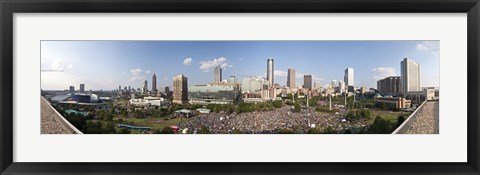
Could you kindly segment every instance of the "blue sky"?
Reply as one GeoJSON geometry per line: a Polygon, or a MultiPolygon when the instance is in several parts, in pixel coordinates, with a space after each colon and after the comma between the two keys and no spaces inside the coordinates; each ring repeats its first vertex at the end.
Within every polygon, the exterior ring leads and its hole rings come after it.
{"type": "Polygon", "coordinates": [[[439,70],[440,60],[439,41],[41,41],[41,70],[63,70],[63,72],[41,72],[41,88],[45,90],[65,90],[71,85],[78,89],[80,83],[85,83],[86,89],[103,90],[117,89],[119,85],[139,88],[144,80],[148,80],[151,89],[151,75],[156,74],[158,87],[171,86],[173,76],[180,73],[186,75],[190,85],[211,83],[213,79],[213,69],[217,64],[223,67],[223,79],[227,79],[231,75],[235,75],[240,81],[249,75],[266,76],[266,60],[270,57],[274,59],[275,75],[275,82],[281,85],[286,85],[286,73],[289,68],[295,68],[297,76],[297,86],[303,84],[303,74],[313,75],[314,80],[324,86],[334,80],[343,80],[344,70],[348,67],[354,68],[356,86],[376,87],[376,81],[387,76],[400,75],[400,61],[406,57],[418,62],[421,68],[421,86],[439,86],[439,70]]]}

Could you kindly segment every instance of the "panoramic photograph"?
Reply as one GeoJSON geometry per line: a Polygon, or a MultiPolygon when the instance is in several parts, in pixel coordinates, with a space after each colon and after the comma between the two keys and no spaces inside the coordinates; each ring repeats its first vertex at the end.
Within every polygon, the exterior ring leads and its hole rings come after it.
{"type": "Polygon", "coordinates": [[[45,40],[40,42],[41,80],[41,134],[439,134],[440,52],[440,40],[349,41],[296,40],[208,41],[147,41],[45,40]]]}

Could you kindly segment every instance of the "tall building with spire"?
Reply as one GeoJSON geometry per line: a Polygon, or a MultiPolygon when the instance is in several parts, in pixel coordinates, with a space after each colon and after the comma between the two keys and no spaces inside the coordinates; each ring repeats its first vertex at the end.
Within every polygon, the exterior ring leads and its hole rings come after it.
{"type": "Polygon", "coordinates": [[[290,68],[288,69],[287,80],[287,87],[292,88],[290,89],[294,89],[296,85],[295,84],[296,77],[295,70],[295,69],[290,68]]]}
{"type": "Polygon", "coordinates": [[[152,77],[152,90],[155,94],[157,91],[157,78],[155,72],[152,77]]]}
{"type": "Polygon", "coordinates": [[[270,87],[274,85],[274,60],[272,58],[268,58],[270,59],[267,59],[267,77],[266,77],[270,87]]]}
{"type": "Polygon", "coordinates": [[[222,68],[219,66],[221,65],[217,65],[215,68],[214,73],[214,83],[220,83],[222,80],[222,68]]]}

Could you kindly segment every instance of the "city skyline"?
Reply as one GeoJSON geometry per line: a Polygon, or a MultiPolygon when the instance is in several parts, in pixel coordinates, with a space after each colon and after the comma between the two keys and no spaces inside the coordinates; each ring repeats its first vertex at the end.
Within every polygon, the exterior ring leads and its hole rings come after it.
{"type": "Polygon", "coordinates": [[[172,86],[172,77],[178,74],[184,74],[189,80],[189,85],[212,83],[215,67],[220,66],[225,77],[236,76],[239,82],[250,76],[256,76],[268,78],[265,63],[270,58],[274,60],[274,83],[278,83],[282,86],[286,86],[289,67],[296,70],[295,82],[303,82],[304,75],[312,75],[312,82],[320,82],[321,87],[343,79],[345,68],[350,67],[355,70],[354,83],[357,87],[363,86],[376,88],[377,81],[386,77],[400,75],[400,63],[405,57],[414,60],[422,66],[421,79],[421,87],[439,87],[439,41],[434,41],[42,41],[41,70],[63,70],[63,72],[42,72],[42,89],[55,90],[62,90],[67,89],[72,85],[87,84],[87,90],[112,90],[120,86],[138,88],[155,73],[158,77],[157,87],[172,86]]]}

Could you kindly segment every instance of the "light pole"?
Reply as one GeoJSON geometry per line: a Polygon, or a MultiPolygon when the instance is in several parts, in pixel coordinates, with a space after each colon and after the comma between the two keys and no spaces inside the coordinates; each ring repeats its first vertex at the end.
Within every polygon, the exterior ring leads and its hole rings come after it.
{"type": "Polygon", "coordinates": [[[332,110],[331,98],[331,94],[329,94],[329,110],[332,110]]]}

